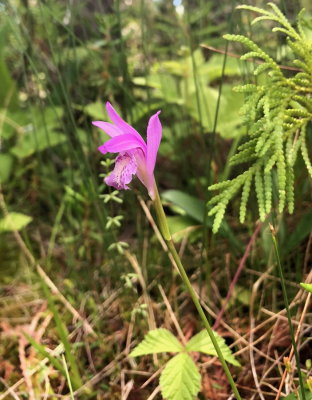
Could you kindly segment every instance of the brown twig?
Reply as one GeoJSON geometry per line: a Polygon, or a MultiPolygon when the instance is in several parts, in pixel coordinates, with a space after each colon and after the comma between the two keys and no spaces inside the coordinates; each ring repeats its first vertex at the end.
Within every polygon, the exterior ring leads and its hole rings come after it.
{"type": "Polygon", "coordinates": [[[165,304],[170,315],[171,319],[175,326],[179,336],[184,346],[185,344],[186,346],[186,339],[180,326],[174,313],[166,295],[161,285],[158,285],[159,290],[161,294],[165,304]]]}
{"type": "Polygon", "coordinates": [[[244,267],[247,259],[250,253],[252,246],[253,245],[262,226],[262,223],[258,223],[256,228],[252,236],[251,237],[244,254],[240,261],[240,262],[229,288],[227,295],[224,301],[221,309],[217,316],[217,318],[214,324],[213,329],[217,329],[220,323],[220,321],[225,311],[229,301],[233,293],[235,286],[244,267]]]}
{"type": "Polygon", "coordinates": [[[140,387],[140,389],[143,389],[144,388],[151,382],[159,375],[160,375],[163,370],[166,367],[164,366],[161,367],[146,380],[140,387]]]}
{"type": "Polygon", "coordinates": [[[144,301],[148,308],[148,313],[149,319],[148,317],[149,330],[157,329],[156,328],[156,323],[151,300],[149,296],[147,288],[146,283],[143,276],[142,270],[135,256],[128,251],[126,250],[124,253],[127,259],[133,268],[138,277],[138,279],[142,288],[143,293],[144,301]]]}
{"type": "MultiPolygon", "coordinates": [[[[299,322],[295,337],[295,341],[297,344],[299,337],[303,324],[303,321],[306,315],[309,303],[310,303],[311,297],[311,293],[308,293],[302,313],[299,322]]],[[[281,393],[287,374],[287,368],[285,368],[280,384],[275,400],[279,400],[281,393]]],[[[292,347],[289,356],[289,361],[290,363],[294,354],[294,349],[292,345],[292,347]]]]}
{"type": "MultiPolygon", "coordinates": [[[[220,54],[227,54],[227,56],[239,59],[241,58],[241,56],[237,54],[225,51],[205,44],[201,44],[200,46],[204,48],[220,54]]],[[[302,70],[298,68],[289,66],[282,65],[278,65],[280,69],[288,70],[298,72],[302,72],[302,70]]],[[[254,62],[258,64],[262,64],[265,62],[257,59],[248,59],[243,61],[254,62]]]]}
{"type": "MultiPolygon", "coordinates": [[[[249,314],[250,318],[250,332],[249,337],[250,343],[254,343],[254,331],[255,325],[254,306],[256,297],[260,286],[266,279],[273,267],[271,265],[268,270],[263,273],[253,285],[252,290],[250,302],[250,310],[249,314]]],[[[258,378],[257,371],[255,364],[253,349],[254,348],[250,347],[249,352],[251,369],[256,388],[257,388],[259,396],[261,400],[265,400],[262,392],[260,383],[258,378]]]]}
{"type": "MultiPolygon", "coordinates": [[[[19,232],[13,228],[13,234],[22,252],[25,256],[30,264],[36,267],[38,273],[48,286],[51,290],[71,313],[77,319],[81,321],[86,332],[96,337],[97,335],[86,319],[82,317],[72,305],[68,301],[59,290],[42,268],[36,261],[34,257],[27,247],[19,232]]],[[[4,198],[1,185],[0,186],[0,206],[5,216],[9,215],[4,198]]]]}

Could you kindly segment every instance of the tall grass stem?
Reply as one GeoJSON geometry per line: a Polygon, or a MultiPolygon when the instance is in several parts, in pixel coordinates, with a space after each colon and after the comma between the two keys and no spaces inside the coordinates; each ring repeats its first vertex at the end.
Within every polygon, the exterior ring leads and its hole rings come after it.
{"type": "Polygon", "coordinates": [[[291,315],[290,311],[288,298],[287,293],[284,277],[283,271],[280,259],[279,250],[274,227],[270,224],[271,231],[273,244],[277,261],[278,270],[280,277],[281,283],[284,302],[286,310],[289,327],[291,338],[293,348],[298,372],[301,395],[302,400],[306,400],[304,384],[301,372],[299,355],[295,338],[294,330],[293,325],[291,319],[291,315]]]}
{"type": "Polygon", "coordinates": [[[161,233],[163,234],[165,240],[166,240],[169,251],[175,261],[182,279],[191,297],[201,319],[206,330],[215,349],[229,383],[232,389],[237,400],[242,400],[230,371],[224,358],[221,350],[217,342],[212,329],[207,318],[198,298],[198,296],[193,288],[191,283],[188,277],[179,255],[177,252],[169,230],[166,217],[159,194],[156,187],[156,197],[154,203],[161,233]]]}
{"type": "Polygon", "coordinates": [[[60,339],[64,346],[66,357],[68,361],[71,370],[72,378],[72,384],[75,390],[76,390],[82,386],[82,381],[77,364],[75,357],[72,352],[71,344],[68,338],[69,334],[66,326],[63,322],[57,309],[54,303],[53,297],[49,290],[49,289],[45,282],[42,279],[42,286],[43,290],[48,302],[50,310],[51,310],[54,318],[58,334],[60,339]]]}
{"type": "Polygon", "coordinates": [[[71,400],[75,400],[73,390],[69,373],[66,361],[64,354],[62,354],[62,359],[66,375],[66,377],[70,392],[71,400]]]}

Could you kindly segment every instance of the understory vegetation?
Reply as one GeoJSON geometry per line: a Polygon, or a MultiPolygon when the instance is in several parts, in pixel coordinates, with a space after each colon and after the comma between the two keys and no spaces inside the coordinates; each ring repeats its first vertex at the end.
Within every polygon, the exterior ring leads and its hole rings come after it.
{"type": "Polygon", "coordinates": [[[150,400],[239,399],[233,392],[248,400],[285,399],[312,400],[311,302],[312,282],[312,3],[308,0],[248,0],[245,5],[235,0],[218,1],[212,0],[0,0],[0,400],[43,399],[150,400]],[[121,116],[145,138],[149,119],[158,112],[163,131],[154,173],[160,197],[149,194],[142,179],[133,178],[129,190],[118,190],[104,182],[114,168],[116,154],[101,154],[97,149],[110,138],[91,121],[110,121],[108,100],[121,116]],[[216,344],[229,368],[225,369],[216,344]],[[213,328],[212,338],[207,324],[213,328]]]}

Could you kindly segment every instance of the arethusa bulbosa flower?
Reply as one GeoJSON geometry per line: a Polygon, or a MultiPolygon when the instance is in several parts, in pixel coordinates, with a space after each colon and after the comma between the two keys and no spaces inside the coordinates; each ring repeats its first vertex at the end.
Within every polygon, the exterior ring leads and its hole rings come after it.
{"type": "Polygon", "coordinates": [[[147,128],[147,140],[145,142],[141,135],[130,125],[121,118],[109,102],[107,101],[106,106],[107,113],[112,123],[101,121],[93,121],[92,124],[98,127],[112,138],[106,142],[97,149],[103,154],[110,153],[119,153],[115,161],[115,165],[114,169],[109,176],[105,178],[105,183],[119,190],[125,189],[129,189],[128,185],[131,181],[133,176],[137,176],[147,189],[150,196],[154,201],[156,188],[155,187],[154,170],[156,162],[157,154],[162,135],[162,127],[158,116],[161,112],[159,111],[150,117],[147,128]]]}

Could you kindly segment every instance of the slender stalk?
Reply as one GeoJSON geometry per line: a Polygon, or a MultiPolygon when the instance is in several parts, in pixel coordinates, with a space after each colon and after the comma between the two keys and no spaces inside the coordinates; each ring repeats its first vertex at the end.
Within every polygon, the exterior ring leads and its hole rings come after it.
{"type": "Polygon", "coordinates": [[[62,354],[62,358],[63,364],[65,369],[66,377],[68,384],[70,392],[71,400],[75,400],[74,397],[73,389],[72,387],[71,380],[70,378],[68,369],[66,361],[64,354],[62,354]]]}
{"type": "Polygon", "coordinates": [[[171,254],[175,261],[182,279],[187,288],[190,295],[206,330],[217,353],[219,359],[222,365],[224,371],[227,377],[229,383],[235,395],[236,400],[242,400],[234,381],[230,371],[228,367],[218,344],[215,338],[213,331],[205,314],[195,291],[193,288],[185,270],[181,261],[180,257],[177,252],[169,230],[166,217],[160,198],[158,191],[155,184],[155,197],[154,204],[158,220],[160,230],[163,236],[167,243],[168,248],[171,254]]]}
{"type": "Polygon", "coordinates": [[[65,352],[68,362],[70,366],[72,377],[72,384],[75,389],[76,390],[83,385],[76,359],[72,352],[71,344],[69,340],[69,334],[66,326],[63,322],[57,309],[54,303],[54,300],[46,283],[42,278],[42,287],[48,302],[51,311],[53,315],[55,322],[57,331],[60,339],[63,344],[65,352]]]}
{"type": "Polygon", "coordinates": [[[299,355],[295,338],[294,330],[293,325],[291,319],[291,315],[290,311],[289,304],[285,282],[279,254],[278,246],[275,234],[275,229],[270,223],[270,226],[274,248],[276,256],[278,269],[280,277],[283,295],[285,307],[286,309],[288,322],[291,338],[293,348],[298,372],[300,389],[301,394],[300,398],[306,400],[304,384],[301,372],[299,355]]]}
{"type": "Polygon", "coordinates": [[[172,239],[167,222],[166,216],[163,208],[162,204],[156,184],[155,185],[155,195],[154,204],[158,221],[159,227],[159,229],[163,237],[167,242],[172,240],[172,239]]]}
{"type": "MultiPolygon", "coordinates": [[[[215,141],[220,108],[222,91],[223,87],[223,83],[225,76],[225,71],[227,60],[227,56],[229,43],[227,40],[225,44],[225,49],[222,67],[220,84],[218,90],[218,95],[213,124],[210,140],[209,146],[210,150],[208,156],[205,173],[207,178],[207,188],[205,194],[205,204],[203,220],[203,249],[205,250],[206,272],[206,284],[208,295],[210,297],[211,289],[211,284],[212,268],[211,264],[208,259],[209,247],[208,214],[209,210],[208,203],[210,199],[208,188],[212,183],[213,176],[211,167],[214,155],[215,149],[215,141]]],[[[229,17],[229,32],[232,33],[234,24],[233,17],[235,4],[235,0],[231,0],[231,13],[229,17]]],[[[227,165],[229,164],[227,161],[227,165]]]]}

